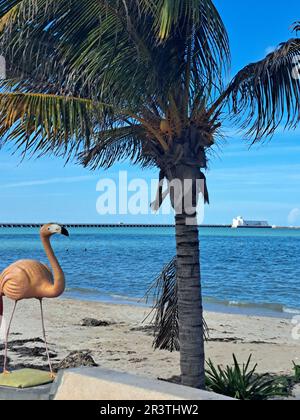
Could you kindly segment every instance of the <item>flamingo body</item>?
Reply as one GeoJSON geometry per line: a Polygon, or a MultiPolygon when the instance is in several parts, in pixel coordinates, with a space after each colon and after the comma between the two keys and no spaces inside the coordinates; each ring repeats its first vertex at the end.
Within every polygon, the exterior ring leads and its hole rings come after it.
{"type": "Polygon", "coordinates": [[[21,260],[12,264],[3,271],[0,278],[0,293],[4,294],[7,297],[15,301],[19,301],[25,299],[50,297],[47,292],[53,285],[53,276],[49,268],[45,265],[37,261],[31,260],[21,260]]]}

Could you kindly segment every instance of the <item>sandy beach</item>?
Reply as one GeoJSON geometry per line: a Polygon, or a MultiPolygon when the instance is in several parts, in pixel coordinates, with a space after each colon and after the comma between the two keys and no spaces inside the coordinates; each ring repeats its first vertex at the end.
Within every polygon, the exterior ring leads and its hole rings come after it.
{"type": "MultiPolygon", "coordinates": [[[[179,355],[175,353],[171,354],[165,351],[154,351],[152,347],[152,333],[148,320],[142,323],[149,312],[148,308],[134,306],[107,304],[95,302],[58,299],[60,300],[45,300],[45,317],[48,339],[54,365],[62,361],[70,352],[80,350],[89,350],[91,355],[99,366],[155,378],[169,379],[179,374],[179,355]],[[81,325],[84,318],[91,318],[107,322],[108,326],[92,327],[85,327],[81,325]]],[[[240,361],[246,361],[249,355],[253,353],[253,362],[258,363],[258,371],[273,373],[291,373],[293,361],[300,362],[300,341],[294,340],[292,336],[293,325],[290,320],[215,313],[209,312],[204,314],[210,329],[210,340],[206,346],[206,357],[221,365],[230,364],[234,352],[240,361]]],[[[43,350],[43,343],[33,339],[41,337],[41,327],[38,301],[22,301],[18,306],[10,337],[11,347],[9,353],[11,370],[16,366],[28,365],[47,366],[43,350]],[[35,348],[34,353],[29,349],[35,348]]],[[[5,319],[7,320],[13,305],[5,298],[5,319]]],[[[3,339],[0,344],[3,355],[3,339]]]]}

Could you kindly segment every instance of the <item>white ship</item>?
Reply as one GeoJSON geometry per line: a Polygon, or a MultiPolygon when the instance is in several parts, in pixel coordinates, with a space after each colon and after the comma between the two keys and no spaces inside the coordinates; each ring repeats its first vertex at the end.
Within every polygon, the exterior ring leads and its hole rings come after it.
{"type": "Polygon", "coordinates": [[[272,228],[272,226],[266,221],[253,221],[245,220],[243,217],[239,216],[237,218],[233,219],[232,226],[232,228],[272,228]]]}

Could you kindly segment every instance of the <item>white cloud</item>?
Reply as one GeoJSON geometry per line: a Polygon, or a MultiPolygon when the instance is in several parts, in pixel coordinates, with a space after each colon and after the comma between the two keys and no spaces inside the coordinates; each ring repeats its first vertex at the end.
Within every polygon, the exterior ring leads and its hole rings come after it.
{"type": "Polygon", "coordinates": [[[300,221],[300,208],[295,208],[291,210],[288,216],[288,222],[291,226],[299,221],[300,221]]]}
{"type": "Polygon", "coordinates": [[[52,184],[71,183],[75,183],[89,180],[99,178],[96,176],[79,176],[75,177],[65,177],[53,178],[42,180],[36,180],[13,183],[0,185],[0,189],[7,189],[11,188],[28,187],[46,185],[52,184]]]}

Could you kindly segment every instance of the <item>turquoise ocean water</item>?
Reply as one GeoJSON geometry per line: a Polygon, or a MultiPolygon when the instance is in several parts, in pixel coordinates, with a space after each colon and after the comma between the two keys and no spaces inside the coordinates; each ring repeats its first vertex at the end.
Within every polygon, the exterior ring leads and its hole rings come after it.
{"type": "MultiPolygon", "coordinates": [[[[291,316],[296,313],[300,313],[300,230],[270,230],[266,229],[236,230],[225,228],[201,228],[200,233],[203,293],[206,309],[264,315],[279,316],[291,316]]],[[[170,260],[175,253],[174,228],[123,228],[78,228],[70,229],[70,238],[60,237],[53,237],[53,246],[66,274],[67,286],[65,297],[70,298],[141,304],[140,300],[164,264],[170,260]]],[[[39,238],[37,230],[28,228],[10,229],[1,228],[0,233],[0,271],[17,259],[36,259],[47,262],[39,238]]]]}

